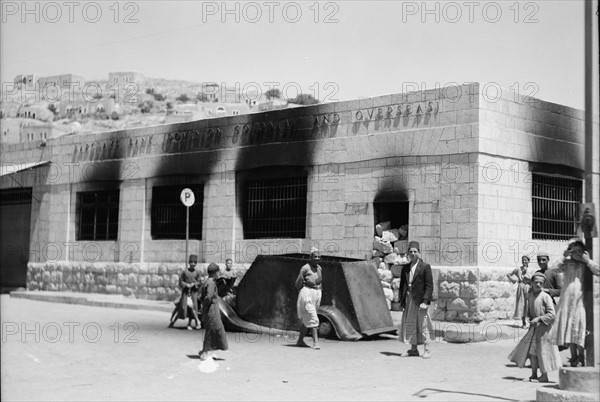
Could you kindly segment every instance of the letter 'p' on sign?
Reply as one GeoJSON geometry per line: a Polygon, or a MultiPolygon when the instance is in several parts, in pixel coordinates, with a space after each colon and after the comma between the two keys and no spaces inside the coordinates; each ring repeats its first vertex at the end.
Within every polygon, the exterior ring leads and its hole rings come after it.
{"type": "Polygon", "coordinates": [[[194,194],[192,190],[188,188],[184,188],[186,189],[183,189],[180,195],[180,198],[183,204],[187,207],[191,207],[195,202],[195,198],[194,194]]]}

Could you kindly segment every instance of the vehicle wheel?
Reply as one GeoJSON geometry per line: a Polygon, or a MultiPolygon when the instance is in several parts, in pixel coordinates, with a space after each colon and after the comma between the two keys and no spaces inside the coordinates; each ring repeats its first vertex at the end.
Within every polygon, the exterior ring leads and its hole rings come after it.
{"type": "Polygon", "coordinates": [[[326,338],[334,338],[336,335],[333,326],[330,321],[321,317],[320,318],[320,323],[318,329],[318,331],[319,337],[326,338]]]}

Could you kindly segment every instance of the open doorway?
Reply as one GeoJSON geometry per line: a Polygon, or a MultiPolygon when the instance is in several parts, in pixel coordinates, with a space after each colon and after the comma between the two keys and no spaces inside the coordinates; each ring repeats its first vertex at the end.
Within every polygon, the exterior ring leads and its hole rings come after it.
{"type": "Polygon", "coordinates": [[[382,201],[373,203],[374,211],[374,217],[375,221],[373,227],[382,222],[391,222],[390,228],[397,229],[404,227],[408,230],[409,218],[409,201],[382,201]]]}

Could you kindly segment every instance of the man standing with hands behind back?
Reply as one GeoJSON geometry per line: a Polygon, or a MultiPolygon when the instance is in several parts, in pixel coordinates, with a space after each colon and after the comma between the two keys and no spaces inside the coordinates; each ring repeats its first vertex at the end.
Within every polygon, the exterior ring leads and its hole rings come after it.
{"type": "Polygon", "coordinates": [[[408,247],[408,255],[410,262],[402,267],[400,279],[400,301],[401,305],[404,309],[399,335],[400,342],[411,344],[411,348],[404,356],[419,356],[419,352],[417,346],[423,344],[424,348],[423,358],[427,359],[431,357],[429,346],[433,333],[433,327],[429,313],[429,305],[432,300],[433,290],[433,280],[431,266],[423,261],[420,257],[420,247],[419,243],[415,241],[410,241],[408,247]]]}

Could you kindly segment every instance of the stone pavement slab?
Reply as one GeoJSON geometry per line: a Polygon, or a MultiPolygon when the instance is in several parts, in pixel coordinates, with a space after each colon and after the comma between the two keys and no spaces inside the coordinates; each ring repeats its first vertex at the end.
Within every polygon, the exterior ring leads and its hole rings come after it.
{"type": "MultiPolygon", "coordinates": [[[[203,343],[204,330],[189,331],[183,326],[168,328],[168,313],[157,311],[131,310],[45,302],[1,295],[2,322],[6,342],[2,342],[2,400],[77,401],[161,401],[165,400],[194,401],[222,400],[281,401],[349,401],[534,401],[539,384],[521,382],[530,374],[530,369],[520,369],[508,361],[507,356],[515,345],[513,340],[452,344],[438,338],[432,346],[432,359],[402,357],[408,346],[388,335],[357,342],[323,340],[320,351],[294,347],[295,337],[230,332],[226,334],[231,350],[218,353],[215,372],[202,372],[197,354],[203,343]]],[[[558,382],[557,372],[552,372],[549,377],[554,384],[558,382]]]]}
{"type": "Polygon", "coordinates": [[[68,292],[40,291],[19,291],[10,292],[11,297],[50,302],[93,306],[126,309],[172,312],[174,307],[173,302],[161,300],[151,300],[131,298],[120,295],[90,293],[68,292]]]}

